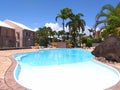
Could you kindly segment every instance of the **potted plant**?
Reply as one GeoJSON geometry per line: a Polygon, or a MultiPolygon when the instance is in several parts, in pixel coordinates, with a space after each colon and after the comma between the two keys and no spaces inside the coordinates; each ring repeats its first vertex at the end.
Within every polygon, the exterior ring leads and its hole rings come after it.
{"type": "Polygon", "coordinates": [[[69,43],[68,44],[68,48],[72,48],[73,46],[73,44],[69,43]]]}
{"type": "Polygon", "coordinates": [[[57,43],[56,42],[52,42],[51,44],[53,47],[57,47],[57,43]]]}
{"type": "Polygon", "coordinates": [[[40,47],[39,43],[35,43],[35,45],[34,49],[39,49],[40,47]]]}

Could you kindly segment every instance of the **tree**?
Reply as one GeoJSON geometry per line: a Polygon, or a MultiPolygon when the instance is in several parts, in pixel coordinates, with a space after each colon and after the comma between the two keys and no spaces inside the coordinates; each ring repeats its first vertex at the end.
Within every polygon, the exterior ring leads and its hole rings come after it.
{"type": "Polygon", "coordinates": [[[61,10],[59,14],[58,13],[55,19],[57,21],[58,18],[61,18],[62,20],[63,30],[65,33],[65,20],[68,19],[72,12],[72,10],[68,8],[65,8],[61,10]]]}
{"type": "Polygon", "coordinates": [[[42,27],[44,28],[39,28],[36,32],[36,43],[40,43],[41,46],[47,46],[49,38],[48,40],[49,33],[49,29],[51,28],[47,27],[42,27]]]}
{"type": "Polygon", "coordinates": [[[48,36],[51,43],[52,41],[52,32],[53,32],[51,28],[52,27],[47,27],[48,31],[48,36]]]}
{"type": "Polygon", "coordinates": [[[71,34],[75,48],[77,46],[76,39],[78,36],[81,30],[82,30],[82,34],[84,32],[85,28],[85,22],[82,18],[81,20],[81,16],[83,16],[83,14],[81,13],[77,14],[71,14],[70,19],[70,21],[65,25],[69,27],[69,33],[71,34]]]}
{"type": "Polygon", "coordinates": [[[55,39],[55,35],[58,33],[56,31],[52,31],[52,35],[53,39],[55,39]]]}
{"type": "Polygon", "coordinates": [[[116,28],[120,27],[120,3],[117,3],[119,4],[115,7],[110,4],[104,5],[101,9],[100,14],[99,12],[96,16],[96,22],[94,28],[96,29],[97,26],[101,24],[103,24],[103,27],[102,25],[101,30],[105,29],[107,33],[108,31],[109,34],[113,34],[114,32],[114,35],[117,31],[116,28]]]}
{"type": "Polygon", "coordinates": [[[57,34],[59,39],[61,37],[63,41],[64,37],[63,37],[65,33],[65,31],[64,30],[60,30],[62,31],[58,31],[57,34]]]}
{"type": "Polygon", "coordinates": [[[94,33],[94,30],[92,28],[87,30],[90,32],[90,36],[91,38],[92,36],[91,32],[92,33],[94,33]]]}

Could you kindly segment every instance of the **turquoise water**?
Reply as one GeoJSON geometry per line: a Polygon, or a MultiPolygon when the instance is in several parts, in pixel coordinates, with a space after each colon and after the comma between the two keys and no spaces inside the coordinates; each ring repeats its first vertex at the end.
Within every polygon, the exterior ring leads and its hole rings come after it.
{"type": "Polygon", "coordinates": [[[18,54],[14,55],[14,57],[19,61],[17,62],[23,64],[21,65],[36,66],[40,66],[53,65],[68,64],[70,64],[80,62],[86,62],[90,60],[91,57],[92,59],[92,54],[87,51],[80,49],[82,50],[74,49],[54,49],[50,50],[42,50],[35,52],[30,53],[18,54]]]}
{"type": "Polygon", "coordinates": [[[18,64],[15,70],[14,75],[17,82],[25,87],[26,87],[32,90],[103,90],[116,84],[120,79],[119,72],[115,69],[104,64],[97,62],[93,60],[93,55],[89,52],[85,50],[81,49],[68,49],[62,48],[64,49],[54,49],[44,50],[40,50],[36,52],[24,53],[19,54],[15,54],[13,57],[17,60],[18,64]]]}

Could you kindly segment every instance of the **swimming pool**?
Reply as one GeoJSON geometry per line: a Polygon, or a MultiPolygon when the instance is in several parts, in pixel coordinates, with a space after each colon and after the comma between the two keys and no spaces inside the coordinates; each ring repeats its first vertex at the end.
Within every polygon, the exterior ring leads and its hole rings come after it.
{"type": "Polygon", "coordinates": [[[112,86],[116,84],[120,79],[119,72],[115,69],[106,65],[93,60],[93,55],[89,52],[85,50],[81,49],[68,49],[62,48],[64,49],[54,49],[44,50],[40,50],[36,52],[25,53],[17,54],[14,55],[14,58],[17,60],[18,64],[14,72],[14,75],[17,82],[25,87],[26,87],[33,90],[103,90],[112,86]]]}

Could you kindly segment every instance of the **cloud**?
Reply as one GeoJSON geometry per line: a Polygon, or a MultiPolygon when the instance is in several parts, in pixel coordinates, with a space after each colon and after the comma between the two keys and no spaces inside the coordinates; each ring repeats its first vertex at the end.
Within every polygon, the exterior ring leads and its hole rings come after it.
{"type": "Polygon", "coordinates": [[[50,28],[54,31],[55,29],[55,31],[59,31],[63,29],[58,25],[60,24],[57,23],[46,23],[45,26],[48,27],[52,27],[50,28]]]}
{"type": "Polygon", "coordinates": [[[101,29],[98,27],[97,26],[96,31],[99,31],[101,29]]]}
{"type": "Polygon", "coordinates": [[[36,28],[34,29],[32,30],[35,31],[36,31],[40,28],[36,28]]]}
{"type": "Polygon", "coordinates": [[[85,32],[88,37],[90,34],[89,30],[87,29],[92,29],[88,26],[85,26],[85,29],[84,34],[85,32]]]}
{"type": "MultiPolygon", "coordinates": [[[[50,28],[54,31],[58,31],[57,32],[64,29],[61,27],[60,26],[58,23],[53,23],[49,22],[51,23],[45,23],[46,28],[47,27],[52,27],[50,28]]],[[[88,37],[90,34],[89,30],[87,29],[92,29],[90,27],[86,25],[85,28],[84,34],[85,32],[88,37]]],[[[69,28],[67,27],[65,27],[65,31],[68,32],[69,30],[69,28]]],[[[38,30],[38,28],[35,28],[34,31],[38,30]]],[[[99,28],[96,29],[99,30],[99,28]]]]}
{"type": "MultiPolygon", "coordinates": [[[[58,32],[59,31],[64,29],[58,25],[60,24],[56,23],[46,23],[45,26],[47,27],[51,27],[52,30],[54,31],[54,30],[58,32]]],[[[65,27],[65,31],[68,31],[68,29],[69,28],[65,27]]]]}
{"type": "MultiPolygon", "coordinates": [[[[89,30],[87,29],[92,29],[88,26],[85,26],[85,29],[84,34],[85,32],[88,37],[90,34],[89,30]]],[[[97,28],[96,27],[96,31],[99,31],[101,29],[97,28]]]]}

